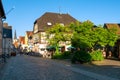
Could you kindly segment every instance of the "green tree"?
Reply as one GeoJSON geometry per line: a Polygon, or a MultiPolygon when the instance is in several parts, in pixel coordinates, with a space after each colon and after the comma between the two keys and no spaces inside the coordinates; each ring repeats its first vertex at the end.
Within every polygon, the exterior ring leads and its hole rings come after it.
{"type": "Polygon", "coordinates": [[[94,27],[94,24],[90,21],[85,21],[81,23],[77,22],[76,24],[71,24],[71,26],[70,26],[72,29],[74,33],[73,32],[73,36],[71,42],[73,46],[78,47],[85,49],[88,48],[94,50],[97,45],[104,46],[108,45],[113,46],[117,39],[118,38],[115,32],[117,30],[113,29],[108,29],[110,30],[104,29],[104,28],[100,26],[96,27],[94,27]]]}
{"type": "Polygon", "coordinates": [[[96,38],[95,45],[100,44],[98,45],[104,46],[109,45],[110,46],[114,46],[115,43],[118,38],[117,34],[116,33],[116,29],[113,28],[109,29],[105,29],[101,27],[97,27],[94,31],[95,37],[96,38]]]}
{"type": "Polygon", "coordinates": [[[47,34],[49,45],[55,46],[56,50],[56,52],[54,53],[58,54],[59,52],[59,43],[62,42],[70,41],[71,35],[70,31],[71,33],[69,26],[64,26],[60,24],[57,24],[47,30],[46,32],[47,34]]]}
{"type": "Polygon", "coordinates": [[[76,62],[74,61],[78,60],[76,61],[85,61],[85,63],[87,59],[90,59],[86,62],[93,60],[103,60],[103,56],[101,51],[98,50],[98,48],[108,46],[114,46],[115,43],[118,38],[117,34],[116,33],[116,29],[112,28],[110,29],[106,29],[100,26],[102,25],[97,26],[99,27],[94,27],[94,24],[90,21],[85,21],[81,23],[78,22],[74,24],[70,24],[72,25],[70,27],[73,31],[72,30],[73,34],[71,41],[72,45],[73,46],[77,48],[79,48],[82,50],[80,51],[85,51],[86,52],[79,52],[77,53],[75,53],[72,59],[72,61],[76,62]],[[87,54],[88,52],[87,53],[86,50],[87,51],[89,50],[91,54],[92,55],[88,54],[87,54]],[[88,55],[87,57],[85,54],[83,53],[85,53],[88,55]]]}
{"type": "Polygon", "coordinates": [[[90,36],[92,33],[92,31],[93,23],[89,21],[86,21],[82,23],[77,22],[76,24],[71,24],[70,28],[71,27],[73,31],[73,34],[71,42],[74,47],[85,48],[90,47],[92,43],[90,41],[89,43],[90,37],[90,36]]]}

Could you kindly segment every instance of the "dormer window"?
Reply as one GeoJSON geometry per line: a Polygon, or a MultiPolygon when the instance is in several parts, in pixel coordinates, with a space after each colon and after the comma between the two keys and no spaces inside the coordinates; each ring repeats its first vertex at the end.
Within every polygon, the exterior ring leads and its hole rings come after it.
{"type": "Polygon", "coordinates": [[[51,22],[47,22],[47,25],[51,26],[53,24],[51,22]]]}

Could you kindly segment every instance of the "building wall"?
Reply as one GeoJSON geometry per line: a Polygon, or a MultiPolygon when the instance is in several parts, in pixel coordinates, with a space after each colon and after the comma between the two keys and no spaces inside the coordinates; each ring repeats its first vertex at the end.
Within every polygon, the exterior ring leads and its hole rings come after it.
{"type": "Polygon", "coordinates": [[[8,26],[8,23],[3,23],[3,52],[6,54],[10,54],[11,52],[12,46],[11,48],[12,44],[12,26],[8,26]],[[6,35],[6,36],[5,37],[5,35],[6,35]]]}
{"type": "Polygon", "coordinates": [[[2,53],[2,27],[3,27],[2,23],[2,19],[0,17],[0,56],[2,53]]]}
{"type": "Polygon", "coordinates": [[[40,32],[40,40],[41,44],[46,44],[47,43],[47,39],[46,34],[45,32],[40,32]]]}
{"type": "Polygon", "coordinates": [[[25,36],[25,45],[28,45],[28,37],[26,33],[25,36]]]}
{"type": "Polygon", "coordinates": [[[40,33],[36,33],[35,35],[34,33],[33,40],[34,43],[39,42],[40,36],[39,37],[40,33]]]}
{"type": "Polygon", "coordinates": [[[12,49],[12,39],[10,38],[3,38],[3,47],[4,51],[3,49],[4,53],[9,54],[11,53],[12,49]]]}

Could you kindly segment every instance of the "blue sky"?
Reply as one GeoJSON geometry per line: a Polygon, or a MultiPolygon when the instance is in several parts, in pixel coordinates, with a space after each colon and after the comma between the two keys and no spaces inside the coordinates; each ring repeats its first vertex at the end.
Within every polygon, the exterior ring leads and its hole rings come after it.
{"type": "Polygon", "coordinates": [[[10,13],[6,15],[7,18],[5,22],[8,22],[13,28],[13,34],[16,29],[17,35],[18,36],[23,36],[25,35],[25,31],[33,30],[33,25],[35,20],[40,17],[46,12],[53,12],[58,13],[60,9],[61,14],[62,13],[68,13],[75,18],[80,21],[91,20],[94,24],[98,25],[98,24],[111,23],[120,23],[120,0],[2,0],[5,12],[6,13],[13,7],[15,7],[15,9],[10,12],[10,13]]]}

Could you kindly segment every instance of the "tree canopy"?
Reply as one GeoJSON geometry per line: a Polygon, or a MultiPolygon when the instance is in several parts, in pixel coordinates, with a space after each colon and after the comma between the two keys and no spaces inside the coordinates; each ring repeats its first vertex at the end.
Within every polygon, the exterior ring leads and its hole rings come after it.
{"type": "Polygon", "coordinates": [[[99,27],[94,27],[94,24],[90,21],[85,21],[81,23],[79,23],[71,24],[71,27],[73,31],[74,31],[73,36],[71,41],[73,46],[83,48],[90,48],[94,49],[96,45],[97,46],[98,45],[102,46],[111,45],[109,46],[114,46],[114,44],[116,41],[118,37],[117,36],[114,29],[108,29],[110,30],[106,29],[102,28],[104,27],[97,26],[99,27]]]}
{"type": "Polygon", "coordinates": [[[72,45],[73,46],[77,48],[79,47],[80,48],[85,48],[83,49],[88,48],[95,49],[95,47],[99,45],[99,46],[103,46],[103,47],[107,45],[112,46],[114,46],[114,44],[118,38],[117,33],[116,35],[116,30],[114,29],[106,29],[100,26],[94,27],[95,26],[94,23],[93,23],[90,21],[85,21],[83,22],[79,23],[81,22],[72,23],[72,24],[68,26],[64,26],[59,24],[54,25],[54,26],[47,30],[48,41],[50,45],[53,45],[58,47],[60,42],[62,42],[71,41],[72,45]]]}
{"type": "Polygon", "coordinates": [[[59,44],[60,42],[64,42],[72,40],[70,39],[71,37],[71,35],[69,26],[64,26],[60,24],[57,24],[47,30],[46,34],[47,32],[47,35],[49,44],[55,46],[56,48],[56,50],[58,50],[59,44]]]}

